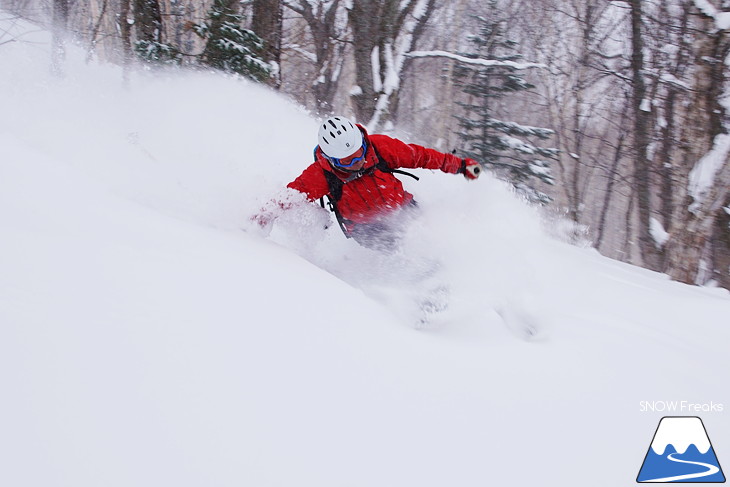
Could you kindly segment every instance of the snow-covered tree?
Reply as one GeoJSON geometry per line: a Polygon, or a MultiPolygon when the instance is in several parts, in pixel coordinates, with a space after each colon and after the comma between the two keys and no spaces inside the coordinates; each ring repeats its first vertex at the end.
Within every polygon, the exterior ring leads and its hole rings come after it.
{"type": "Polygon", "coordinates": [[[637,204],[637,235],[643,266],[662,271],[682,282],[703,284],[712,279],[725,286],[730,286],[730,273],[724,255],[729,248],[730,230],[723,224],[727,215],[725,208],[730,200],[730,134],[729,112],[730,74],[727,61],[730,51],[730,2],[699,0],[669,0],[659,3],[630,0],[632,55],[630,61],[633,121],[633,165],[632,192],[637,204]]]}
{"type": "Polygon", "coordinates": [[[393,115],[393,105],[397,100],[402,78],[410,61],[408,54],[413,51],[426,23],[436,7],[436,0],[371,0],[367,1],[354,1],[349,8],[349,21],[351,26],[356,76],[356,84],[350,92],[358,120],[366,123],[371,130],[382,128],[393,115]]]}
{"type": "Polygon", "coordinates": [[[269,78],[271,85],[278,89],[281,83],[280,72],[282,39],[283,31],[283,11],[282,0],[252,0],[251,30],[264,40],[264,47],[261,57],[265,62],[271,66],[271,74],[269,78]]]}
{"type": "Polygon", "coordinates": [[[531,0],[500,14],[508,19],[508,33],[519,42],[520,49],[530,60],[544,64],[546,68],[535,71],[531,81],[538,86],[521,113],[533,111],[540,119],[539,126],[548,126],[557,132],[550,142],[561,151],[552,166],[556,184],[549,192],[563,213],[575,223],[589,226],[593,242],[611,256],[626,258],[622,248],[629,239],[619,228],[624,226],[626,202],[622,195],[629,193],[626,175],[621,173],[628,164],[631,129],[627,99],[630,88],[625,82],[623,54],[627,51],[628,28],[626,4],[601,0],[566,1],[562,0],[531,0]]]}
{"type": "Polygon", "coordinates": [[[726,227],[728,207],[730,200],[730,124],[728,120],[730,87],[730,71],[727,60],[730,53],[730,5],[695,0],[693,13],[693,57],[695,64],[687,79],[692,89],[687,91],[686,111],[680,139],[692,143],[680,145],[672,175],[676,182],[673,193],[675,197],[674,214],[666,243],[661,246],[664,253],[664,269],[672,278],[689,283],[704,283],[713,278],[722,285],[730,286],[730,270],[727,266],[728,257],[721,255],[730,248],[730,228],[726,227]]]}
{"type": "MultiPolygon", "coordinates": [[[[525,78],[523,71],[526,67],[519,65],[524,57],[516,51],[518,45],[507,37],[504,23],[495,16],[478,16],[479,32],[469,37],[474,50],[463,56],[476,62],[462,65],[455,71],[457,81],[467,95],[467,102],[458,102],[465,114],[456,116],[460,129],[458,133],[464,148],[464,154],[479,161],[499,174],[503,174],[532,199],[544,202],[550,201],[546,195],[530,187],[528,181],[536,178],[548,184],[555,183],[550,170],[550,161],[559,151],[554,148],[544,148],[531,143],[530,139],[548,139],[554,134],[552,130],[499,119],[497,114],[507,98],[513,94],[534,88],[525,78]]],[[[497,11],[497,0],[489,0],[490,14],[497,11]]]]}
{"type": "Polygon", "coordinates": [[[196,33],[207,41],[200,59],[202,64],[224,71],[237,74],[256,81],[262,81],[268,79],[272,72],[272,66],[261,58],[264,47],[264,41],[253,32],[241,26],[243,19],[239,11],[239,0],[215,0],[209,11],[207,22],[195,25],[194,29],[196,33]]]}
{"type": "Polygon", "coordinates": [[[150,63],[173,64],[179,64],[181,58],[181,54],[179,50],[169,44],[153,40],[139,40],[134,43],[134,50],[138,57],[144,61],[150,63]]]}
{"type": "Polygon", "coordinates": [[[323,116],[332,114],[335,109],[335,97],[342,75],[349,32],[347,11],[342,0],[283,0],[284,6],[296,13],[306,22],[311,38],[312,51],[308,51],[298,42],[288,46],[290,50],[305,58],[306,62],[314,66],[311,87],[316,112],[323,116]]]}
{"type": "Polygon", "coordinates": [[[134,43],[134,50],[141,59],[150,63],[176,64],[180,63],[181,55],[179,49],[164,41],[163,36],[164,31],[160,4],[158,0],[133,0],[134,18],[137,39],[134,43]]]}

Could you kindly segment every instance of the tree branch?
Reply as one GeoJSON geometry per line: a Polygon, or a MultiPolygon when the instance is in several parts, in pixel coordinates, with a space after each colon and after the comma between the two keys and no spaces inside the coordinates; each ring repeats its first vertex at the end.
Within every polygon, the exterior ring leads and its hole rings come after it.
{"type": "Polygon", "coordinates": [[[405,54],[405,56],[414,58],[437,57],[443,57],[451,59],[461,63],[479,65],[486,67],[508,67],[516,69],[543,68],[547,68],[546,65],[538,63],[519,63],[511,61],[502,61],[474,58],[470,58],[444,51],[435,50],[433,51],[413,51],[405,54]]]}

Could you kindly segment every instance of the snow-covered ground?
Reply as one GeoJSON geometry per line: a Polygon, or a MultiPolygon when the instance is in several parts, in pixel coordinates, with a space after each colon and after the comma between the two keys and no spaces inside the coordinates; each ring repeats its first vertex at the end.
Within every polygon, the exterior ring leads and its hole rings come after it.
{"type": "Polygon", "coordinates": [[[247,218],[309,163],[318,124],[301,109],[261,87],[211,73],[135,73],[127,90],[117,66],[83,64],[83,55],[71,50],[65,80],[50,78],[46,36],[40,33],[0,47],[0,485],[13,487],[184,486],[346,486],[625,485],[633,483],[661,415],[701,415],[721,464],[730,464],[730,355],[730,294],[724,290],[688,287],[651,272],[606,259],[592,250],[573,247],[547,236],[538,214],[492,177],[468,183],[460,177],[421,172],[422,181],[404,181],[423,207],[422,217],[410,226],[401,251],[384,257],[343,238],[336,227],[323,228],[327,213],[311,204],[284,215],[267,238],[249,224],[247,218]],[[448,308],[420,327],[418,300],[434,286],[445,291],[448,308]],[[723,405],[723,411],[642,412],[641,400],[723,405]]]}

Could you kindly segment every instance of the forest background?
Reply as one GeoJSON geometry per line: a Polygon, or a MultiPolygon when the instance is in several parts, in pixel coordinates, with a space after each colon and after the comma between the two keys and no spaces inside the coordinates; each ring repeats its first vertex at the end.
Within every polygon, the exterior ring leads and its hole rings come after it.
{"type": "MultiPolygon", "coordinates": [[[[685,283],[730,287],[730,156],[728,55],[730,50],[730,0],[259,0],[82,0],[0,0],[0,17],[29,20],[54,31],[54,54],[49,66],[60,77],[67,43],[83,46],[91,60],[122,65],[122,82],[128,82],[131,71],[163,65],[191,69],[215,69],[268,85],[302,104],[316,116],[342,114],[353,117],[373,131],[394,133],[408,141],[467,156],[473,156],[558,221],[571,221],[576,242],[588,242],[606,256],[659,271],[685,283]]],[[[24,40],[0,31],[0,45],[24,40]]]]}

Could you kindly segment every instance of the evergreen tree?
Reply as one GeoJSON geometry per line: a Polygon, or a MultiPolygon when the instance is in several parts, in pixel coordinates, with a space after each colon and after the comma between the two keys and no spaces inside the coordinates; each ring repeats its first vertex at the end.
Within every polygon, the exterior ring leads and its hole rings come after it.
{"type": "Polygon", "coordinates": [[[182,56],[179,50],[172,46],[162,41],[163,24],[160,5],[158,0],[133,0],[135,26],[138,40],[134,44],[134,51],[139,58],[149,63],[179,64],[182,56]]]}
{"type": "Polygon", "coordinates": [[[252,31],[241,27],[242,17],[239,13],[239,0],[214,0],[208,15],[208,22],[194,26],[194,30],[198,35],[207,40],[206,46],[201,56],[201,63],[217,69],[243,76],[256,81],[264,81],[272,75],[272,66],[264,61],[261,56],[264,50],[264,41],[252,31]]]}
{"type": "Polygon", "coordinates": [[[172,65],[176,65],[180,64],[181,58],[181,54],[179,50],[168,44],[152,40],[139,40],[134,43],[134,52],[144,61],[153,64],[158,63],[172,65]]]}
{"type": "MultiPolygon", "coordinates": [[[[456,70],[457,82],[468,96],[469,102],[458,102],[464,110],[464,116],[456,116],[460,130],[458,134],[465,148],[465,155],[479,161],[487,167],[506,177],[531,200],[545,203],[550,201],[549,197],[529,186],[528,181],[535,177],[549,184],[554,184],[550,169],[550,159],[557,153],[558,149],[537,147],[523,138],[547,139],[553,134],[552,130],[501,120],[495,117],[495,113],[502,99],[518,92],[534,88],[522,75],[518,64],[523,56],[515,52],[517,44],[507,38],[502,22],[479,16],[474,18],[479,22],[479,33],[468,37],[475,50],[462,56],[472,59],[496,61],[493,65],[472,64],[461,66],[456,70]]],[[[496,0],[489,0],[490,12],[496,12],[496,0]]]]}

